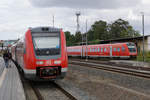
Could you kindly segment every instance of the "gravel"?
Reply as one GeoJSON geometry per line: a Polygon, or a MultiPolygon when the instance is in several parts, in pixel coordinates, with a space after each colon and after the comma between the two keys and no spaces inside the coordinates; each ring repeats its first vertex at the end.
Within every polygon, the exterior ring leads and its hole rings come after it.
{"type": "MultiPolygon", "coordinates": [[[[60,81],[69,85],[69,83],[72,84],[74,84],[74,86],[79,88],[81,90],[95,98],[93,99],[102,100],[149,100],[150,98],[149,94],[150,92],[150,86],[149,88],[150,80],[148,79],[147,79],[131,76],[123,74],[116,73],[90,68],[74,65],[69,65],[69,70],[66,78],[65,79],[60,81]]],[[[90,98],[89,98],[86,100],[94,100],[90,98]]]]}

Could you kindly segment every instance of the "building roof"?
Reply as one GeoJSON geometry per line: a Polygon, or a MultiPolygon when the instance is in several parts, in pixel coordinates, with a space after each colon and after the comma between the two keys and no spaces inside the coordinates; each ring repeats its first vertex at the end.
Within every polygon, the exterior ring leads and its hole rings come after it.
{"type": "MultiPolygon", "coordinates": [[[[143,39],[143,36],[138,36],[140,37],[132,37],[122,38],[114,39],[104,40],[100,40],[98,41],[100,45],[101,44],[111,43],[122,42],[120,41],[124,42],[126,41],[126,42],[130,40],[135,40],[133,41],[138,40],[139,40],[143,39]]],[[[77,43],[77,45],[87,44],[85,43],[87,42],[79,42],[81,43],[77,43]]],[[[91,43],[92,45],[93,41],[88,41],[88,45],[89,44],[91,43]]],[[[146,35],[145,37],[144,35],[144,38],[150,37],[150,35],[146,35]]]]}

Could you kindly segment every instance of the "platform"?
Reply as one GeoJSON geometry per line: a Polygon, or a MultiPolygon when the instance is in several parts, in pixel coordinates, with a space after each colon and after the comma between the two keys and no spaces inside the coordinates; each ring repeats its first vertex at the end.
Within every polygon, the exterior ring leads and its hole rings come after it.
{"type": "Polygon", "coordinates": [[[11,64],[11,68],[5,68],[4,61],[0,56],[0,100],[26,100],[24,90],[20,79],[19,74],[16,67],[12,61],[11,64]]]}

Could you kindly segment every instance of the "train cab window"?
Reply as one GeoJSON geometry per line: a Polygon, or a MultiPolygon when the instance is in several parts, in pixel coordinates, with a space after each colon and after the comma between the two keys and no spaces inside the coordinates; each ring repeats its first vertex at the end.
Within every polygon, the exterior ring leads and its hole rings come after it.
{"type": "Polygon", "coordinates": [[[104,48],[104,52],[106,52],[106,48],[104,48]]]}
{"type": "Polygon", "coordinates": [[[114,52],[116,52],[116,48],[114,48],[114,52]]]}
{"type": "Polygon", "coordinates": [[[127,45],[130,53],[131,52],[133,52],[131,53],[136,52],[136,47],[134,43],[127,43],[127,45]]]}
{"type": "Polygon", "coordinates": [[[60,45],[60,38],[58,34],[57,36],[57,33],[53,35],[55,36],[51,36],[51,34],[47,34],[45,33],[44,35],[40,33],[34,33],[32,34],[33,36],[33,41],[36,55],[39,56],[48,56],[59,55],[60,53],[60,48],[61,50],[60,45]]]}
{"type": "Polygon", "coordinates": [[[117,51],[120,52],[120,48],[117,48],[117,51]]]}
{"type": "Polygon", "coordinates": [[[123,45],[122,47],[122,51],[125,51],[125,47],[123,45]]]}

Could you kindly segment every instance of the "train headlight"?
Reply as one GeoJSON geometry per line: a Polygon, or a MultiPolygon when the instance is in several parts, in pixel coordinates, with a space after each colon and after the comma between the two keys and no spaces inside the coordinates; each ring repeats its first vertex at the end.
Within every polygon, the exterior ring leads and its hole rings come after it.
{"type": "Polygon", "coordinates": [[[45,63],[42,61],[37,61],[36,63],[37,65],[41,65],[45,63]]]}
{"type": "Polygon", "coordinates": [[[61,64],[61,61],[60,60],[56,60],[55,62],[54,60],[54,64],[61,64]]]}

